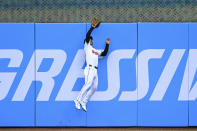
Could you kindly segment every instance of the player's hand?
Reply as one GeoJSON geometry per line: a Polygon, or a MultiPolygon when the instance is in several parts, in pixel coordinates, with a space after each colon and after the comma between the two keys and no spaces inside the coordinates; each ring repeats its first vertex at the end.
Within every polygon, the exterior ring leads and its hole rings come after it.
{"type": "Polygon", "coordinates": [[[110,38],[107,38],[106,40],[106,44],[109,44],[110,42],[110,38]]]}

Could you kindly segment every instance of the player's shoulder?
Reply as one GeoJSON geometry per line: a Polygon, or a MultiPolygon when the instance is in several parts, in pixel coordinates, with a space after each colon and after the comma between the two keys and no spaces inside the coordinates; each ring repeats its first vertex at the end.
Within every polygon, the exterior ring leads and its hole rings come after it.
{"type": "Polygon", "coordinates": [[[90,49],[91,48],[90,43],[84,43],[84,49],[90,49]]]}
{"type": "Polygon", "coordinates": [[[84,45],[89,47],[93,47],[90,45],[90,41],[89,43],[85,42],[84,45]]]}
{"type": "Polygon", "coordinates": [[[90,45],[90,42],[86,43],[88,42],[84,41],[84,45],[90,45]]]}

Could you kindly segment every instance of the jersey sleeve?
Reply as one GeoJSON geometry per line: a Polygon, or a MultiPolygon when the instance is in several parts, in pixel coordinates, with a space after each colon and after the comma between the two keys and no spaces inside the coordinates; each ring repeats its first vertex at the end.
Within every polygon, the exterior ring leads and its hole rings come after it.
{"type": "Polygon", "coordinates": [[[102,54],[103,50],[95,50],[98,52],[98,56],[100,57],[97,58],[102,59],[104,57],[100,55],[102,54]]]}
{"type": "Polygon", "coordinates": [[[109,44],[106,44],[105,47],[104,51],[102,51],[101,56],[106,56],[108,52],[109,46],[109,44]]]}
{"type": "Polygon", "coordinates": [[[99,56],[100,56],[103,51],[104,50],[96,50],[99,56]]]}
{"type": "Polygon", "coordinates": [[[84,45],[86,41],[87,44],[88,43],[90,39],[90,36],[92,32],[94,29],[92,26],[87,33],[86,36],[86,37],[84,41],[84,45]]]}

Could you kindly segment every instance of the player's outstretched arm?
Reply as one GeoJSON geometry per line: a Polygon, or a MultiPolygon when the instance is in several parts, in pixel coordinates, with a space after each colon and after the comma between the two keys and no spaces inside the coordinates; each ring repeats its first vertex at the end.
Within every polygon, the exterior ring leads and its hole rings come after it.
{"type": "Polygon", "coordinates": [[[94,29],[99,27],[100,23],[101,23],[99,19],[95,18],[94,17],[91,23],[91,27],[87,33],[86,36],[86,38],[84,44],[85,42],[88,43],[89,42],[91,34],[94,29]]]}
{"type": "Polygon", "coordinates": [[[91,26],[91,27],[87,33],[86,34],[86,38],[85,39],[86,43],[88,43],[90,39],[90,36],[92,32],[94,29],[95,28],[91,26]]]}
{"type": "Polygon", "coordinates": [[[108,37],[106,40],[106,45],[104,50],[101,54],[100,56],[106,56],[108,52],[110,40],[108,37]]]}

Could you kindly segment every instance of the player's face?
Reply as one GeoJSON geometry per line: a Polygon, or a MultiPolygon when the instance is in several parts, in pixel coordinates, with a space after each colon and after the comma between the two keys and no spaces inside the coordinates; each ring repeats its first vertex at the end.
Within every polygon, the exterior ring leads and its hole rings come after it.
{"type": "Polygon", "coordinates": [[[93,42],[91,38],[90,41],[90,45],[93,46],[93,42]]]}

